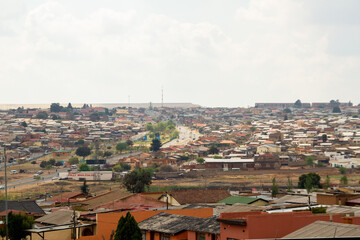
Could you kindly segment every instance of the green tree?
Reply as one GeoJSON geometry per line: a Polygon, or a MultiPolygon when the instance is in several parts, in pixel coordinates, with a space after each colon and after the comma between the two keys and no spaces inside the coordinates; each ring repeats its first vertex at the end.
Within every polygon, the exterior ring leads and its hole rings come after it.
{"type": "Polygon", "coordinates": [[[49,165],[54,166],[56,163],[55,158],[54,160],[53,158],[49,160],[48,163],[49,165]]]}
{"type": "Polygon", "coordinates": [[[278,186],[276,182],[276,178],[274,177],[272,180],[272,190],[271,194],[272,198],[276,197],[278,193],[278,186]]]}
{"type": "Polygon", "coordinates": [[[118,172],[127,171],[131,169],[131,165],[127,163],[123,162],[119,162],[121,163],[117,164],[113,167],[113,171],[118,172]]]}
{"type": "Polygon", "coordinates": [[[305,184],[304,186],[307,191],[308,195],[310,193],[313,187],[312,180],[310,176],[306,176],[305,184]]]}
{"type": "Polygon", "coordinates": [[[330,107],[339,107],[340,105],[340,104],[339,100],[334,101],[336,100],[331,100],[330,103],[330,107]]]}
{"type": "Polygon", "coordinates": [[[90,148],[85,146],[80,146],[82,147],[78,147],[75,153],[75,154],[84,158],[85,158],[91,154],[91,152],[90,148]]]}
{"type": "Polygon", "coordinates": [[[68,103],[67,108],[68,110],[72,110],[73,108],[71,104],[72,103],[68,103]]]}
{"type": "Polygon", "coordinates": [[[315,165],[318,167],[324,167],[324,165],[321,161],[317,161],[319,162],[315,165]]]}
{"type": "Polygon", "coordinates": [[[348,183],[348,179],[346,175],[343,175],[340,180],[340,184],[343,185],[347,185],[348,183]]]}
{"type": "Polygon", "coordinates": [[[152,174],[148,169],[140,168],[132,171],[124,176],[123,183],[127,190],[133,193],[140,193],[145,191],[145,187],[149,187],[150,186],[152,182],[151,180],[152,174]]]}
{"type": "Polygon", "coordinates": [[[55,163],[55,166],[63,166],[63,163],[60,161],[59,161],[55,163]]]}
{"type": "Polygon", "coordinates": [[[50,116],[52,120],[56,120],[61,119],[58,115],[54,114],[51,114],[50,116]]]}
{"type": "Polygon", "coordinates": [[[283,113],[287,113],[285,114],[291,113],[291,110],[289,108],[285,108],[283,111],[283,113]]]}
{"type": "Polygon", "coordinates": [[[292,192],[293,186],[292,181],[290,177],[288,177],[287,190],[287,192],[292,192]]]}
{"type": "Polygon", "coordinates": [[[323,185],[323,187],[325,190],[329,188],[331,185],[330,179],[329,175],[326,175],[325,181],[323,185]]]}
{"type": "Polygon", "coordinates": [[[16,111],[18,113],[23,113],[24,111],[24,107],[18,107],[16,111]]]}
{"type": "Polygon", "coordinates": [[[47,119],[48,118],[48,114],[44,111],[40,112],[36,115],[37,120],[38,119],[47,119]]]}
{"type": "Polygon", "coordinates": [[[79,140],[75,142],[75,145],[84,145],[85,141],[83,139],[79,139],[79,140]]]}
{"type": "Polygon", "coordinates": [[[141,240],[142,236],[140,228],[139,228],[137,223],[133,216],[128,212],[127,213],[124,219],[123,215],[120,219],[119,219],[117,227],[114,238],[114,240],[141,240]]]}
{"type": "Polygon", "coordinates": [[[152,123],[147,123],[145,128],[147,129],[145,130],[152,132],[154,129],[152,123]]]}
{"type": "Polygon", "coordinates": [[[216,146],[212,145],[209,150],[209,154],[218,154],[219,152],[218,148],[216,146]]]}
{"type": "Polygon", "coordinates": [[[341,113],[341,110],[339,106],[335,106],[335,108],[334,106],[332,112],[335,113],[341,113]]]}
{"type": "Polygon", "coordinates": [[[50,111],[56,113],[61,112],[63,109],[62,105],[61,107],[59,103],[52,103],[50,107],[50,111]]]}
{"type": "Polygon", "coordinates": [[[223,157],[218,155],[216,155],[212,158],[217,159],[223,159],[223,157]]]}
{"type": "Polygon", "coordinates": [[[299,108],[303,107],[302,106],[301,100],[299,99],[294,103],[294,107],[299,108]]]}
{"type": "Polygon", "coordinates": [[[116,146],[116,150],[118,150],[121,154],[122,152],[123,151],[128,147],[128,144],[125,142],[120,142],[122,143],[118,143],[116,146]]]}
{"type": "Polygon", "coordinates": [[[94,122],[99,121],[100,120],[100,116],[99,113],[95,112],[96,113],[92,113],[90,116],[90,120],[94,122]]]}
{"type": "Polygon", "coordinates": [[[340,166],[339,169],[339,173],[343,175],[347,174],[346,173],[346,168],[342,166],[340,166]]]}
{"type": "Polygon", "coordinates": [[[310,156],[307,156],[305,159],[305,163],[310,166],[313,166],[314,164],[314,157],[310,156]]]}
{"type": "Polygon", "coordinates": [[[41,168],[46,168],[47,164],[47,160],[46,162],[45,160],[41,162],[40,165],[41,168]]]}
{"type": "Polygon", "coordinates": [[[174,139],[179,137],[180,132],[176,130],[174,130],[171,135],[171,138],[174,139]]]}
{"type": "Polygon", "coordinates": [[[327,135],[325,134],[322,135],[322,140],[324,143],[327,142],[327,135]]]}
{"type": "Polygon", "coordinates": [[[200,157],[199,157],[196,159],[197,163],[202,164],[205,162],[204,158],[200,157]]]}
{"type": "Polygon", "coordinates": [[[28,126],[26,122],[24,120],[21,124],[21,126],[26,127],[28,126]]]}
{"type": "Polygon", "coordinates": [[[86,182],[86,178],[83,182],[83,184],[80,188],[81,192],[85,194],[88,194],[89,192],[89,187],[86,182]]]}
{"type": "Polygon", "coordinates": [[[307,178],[311,179],[308,181],[311,183],[312,187],[321,188],[321,186],[320,182],[321,178],[318,174],[314,173],[310,173],[306,174],[302,174],[299,178],[298,185],[299,188],[305,189],[305,185],[307,178]]]}
{"type": "Polygon", "coordinates": [[[80,164],[78,170],[81,171],[90,171],[90,167],[85,163],[81,163],[83,164],[80,164]]]}
{"type": "Polygon", "coordinates": [[[115,172],[122,172],[123,170],[119,164],[117,164],[111,169],[115,172]]]}
{"type": "Polygon", "coordinates": [[[153,139],[151,144],[150,151],[156,152],[160,150],[161,145],[161,141],[158,139],[153,139]]]}
{"type": "Polygon", "coordinates": [[[103,156],[104,157],[110,157],[113,153],[110,151],[104,151],[103,156]]]}
{"type": "Polygon", "coordinates": [[[11,212],[8,215],[8,233],[9,239],[14,240],[18,240],[25,239],[27,235],[29,235],[30,234],[24,231],[28,229],[32,228],[34,221],[33,217],[23,214],[15,214],[11,212]]]}
{"type": "Polygon", "coordinates": [[[160,172],[175,172],[176,170],[169,165],[162,165],[159,169],[160,172]]]}
{"type": "Polygon", "coordinates": [[[127,141],[126,139],[126,144],[131,147],[132,145],[133,147],[133,141],[129,139],[127,141]]]}
{"type": "Polygon", "coordinates": [[[74,156],[69,159],[69,163],[70,165],[74,165],[79,163],[79,159],[76,157],[74,156]]]}
{"type": "Polygon", "coordinates": [[[326,213],[327,208],[325,207],[312,207],[311,210],[313,214],[322,214],[326,213]]]}
{"type": "Polygon", "coordinates": [[[131,169],[131,165],[127,163],[123,162],[120,162],[120,165],[123,170],[123,171],[127,171],[131,169]]]}

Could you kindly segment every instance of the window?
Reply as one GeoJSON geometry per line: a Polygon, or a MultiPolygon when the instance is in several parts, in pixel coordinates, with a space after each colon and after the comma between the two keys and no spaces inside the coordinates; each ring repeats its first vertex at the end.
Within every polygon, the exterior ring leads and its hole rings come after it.
{"type": "Polygon", "coordinates": [[[205,240],[205,234],[201,233],[196,233],[196,240],[205,240]]]}
{"type": "Polygon", "coordinates": [[[161,240],[170,240],[171,238],[170,234],[161,234],[160,239],[161,240]]]}

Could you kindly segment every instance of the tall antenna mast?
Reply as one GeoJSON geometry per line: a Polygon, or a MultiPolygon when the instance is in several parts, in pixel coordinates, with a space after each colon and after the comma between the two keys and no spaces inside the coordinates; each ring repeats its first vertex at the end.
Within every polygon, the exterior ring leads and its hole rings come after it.
{"type": "Polygon", "coordinates": [[[162,103],[162,109],[163,107],[163,85],[161,90],[162,92],[162,101],[161,99],[162,103]]]}

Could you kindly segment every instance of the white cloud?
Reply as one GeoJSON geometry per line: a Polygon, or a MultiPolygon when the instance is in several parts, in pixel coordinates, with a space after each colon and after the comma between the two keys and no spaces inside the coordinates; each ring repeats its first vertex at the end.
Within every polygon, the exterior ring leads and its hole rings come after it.
{"type": "Polygon", "coordinates": [[[329,53],[332,33],[328,27],[311,23],[307,3],[294,1],[257,0],[235,10],[231,28],[208,21],[196,22],[187,22],[181,21],[170,15],[126,9],[121,11],[102,7],[89,14],[78,15],[59,1],[47,1],[30,9],[25,13],[19,8],[18,17],[0,26],[0,79],[7,82],[8,90],[0,98],[2,103],[42,102],[126,102],[129,94],[134,102],[160,101],[160,89],[163,84],[165,88],[165,100],[173,102],[192,102],[205,105],[242,106],[252,105],[257,101],[294,101],[300,97],[304,101],[314,101],[331,99],[352,100],[356,102],[359,72],[359,56],[340,56],[329,53]],[[1,26],[11,30],[12,34],[1,36],[1,26]]]}

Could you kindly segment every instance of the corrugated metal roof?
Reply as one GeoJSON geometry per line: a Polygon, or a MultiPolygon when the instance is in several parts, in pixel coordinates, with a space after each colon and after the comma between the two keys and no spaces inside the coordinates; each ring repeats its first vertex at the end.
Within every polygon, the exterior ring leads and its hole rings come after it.
{"type": "MultiPolygon", "coordinates": [[[[296,195],[286,195],[282,197],[273,201],[273,203],[288,203],[303,204],[307,204],[309,199],[308,200],[308,196],[296,195]]],[[[315,203],[317,202],[316,197],[317,196],[310,196],[310,201],[311,203],[315,203]]]]}
{"type": "Polygon", "coordinates": [[[260,200],[265,201],[267,201],[262,199],[253,197],[237,196],[231,196],[229,197],[224,199],[220,201],[219,202],[219,203],[232,204],[241,203],[246,204],[250,204],[254,202],[260,200]]]}
{"type": "Polygon", "coordinates": [[[254,159],[242,159],[238,158],[224,159],[214,159],[206,158],[205,161],[205,163],[247,163],[254,162],[254,159]]]}
{"type": "Polygon", "coordinates": [[[269,207],[264,206],[260,206],[244,204],[237,204],[239,203],[229,206],[218,206],[216,210],[221,213],[227,212],[225,213],[234,212],[243,212],[258,211],[262,211],[267,209],[269,207]]]}
{"type": "Polygon", "coordinates": [[[347,214],[355,216],[360,216],[360,207],[342,206],[331,205],[327,207],[326,213],[331,214],[329,213],[336,214],[347,214]]]}
{"type": "Polygon", "coordinates": [[[139,223],[139,228],[142,230],[151,231],[170,234],[175,235],[183,231],[189,230],[191,231],[218,234],[220,233],[220,223],[216,221],[216,217],[208,218],[201,218],[164,213],[160,213],[139,223]]]}
{"type": "Polygon", "coordinates": [[[54,212],[39,218],[34,221],[36,222],[45,224],[56,225],[60,225],[71,224],[72,217],[73,211],[64,209],[61,209],[61,210],[54,212]]]}
{"type": "Polygon", "coordinates": [[[287,235],[283,238],[289,239],[293,239],[316,238],[325,238],[346,237],[355,237],[360,236],[360,226],[351,224],[347,224],[330,222],[321,221],[317,221],[304,227],[294,232],[287,235]]]}

